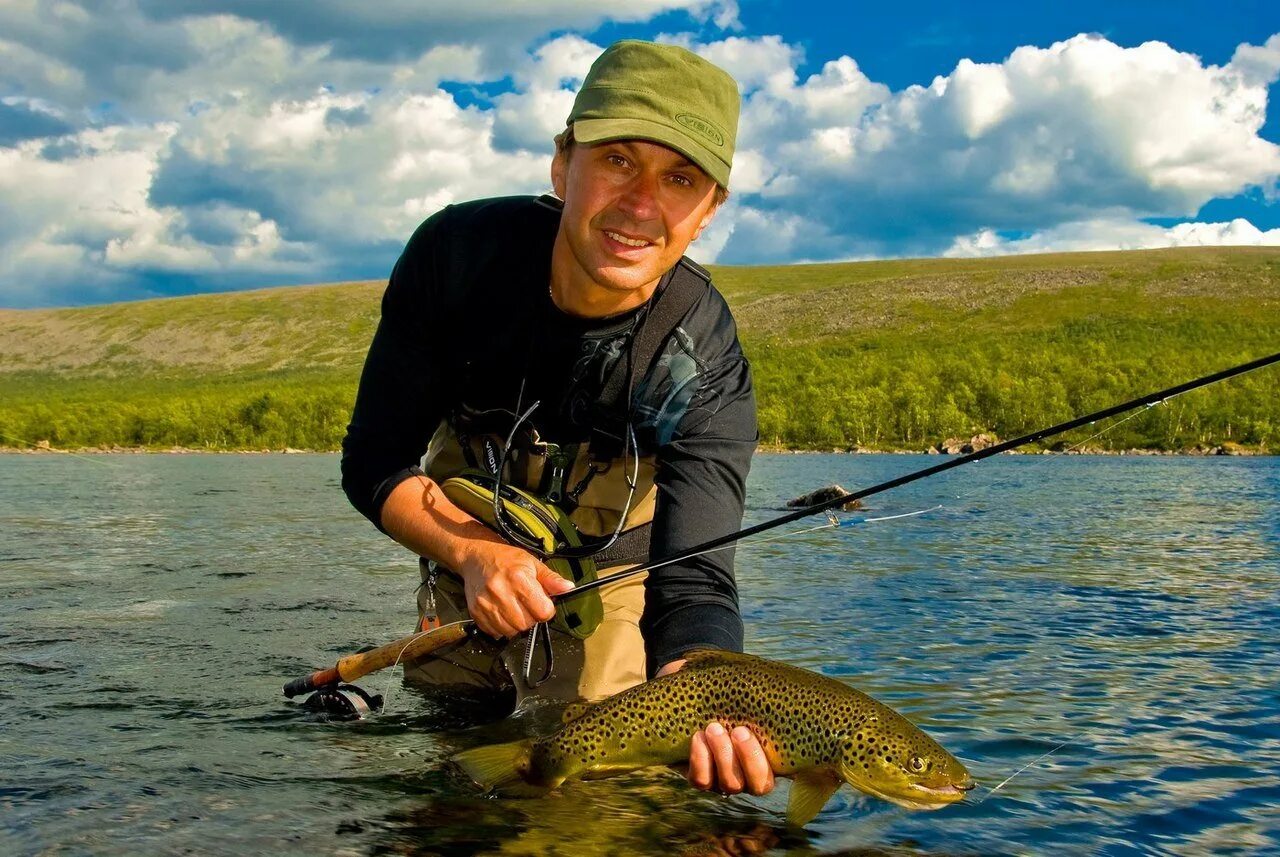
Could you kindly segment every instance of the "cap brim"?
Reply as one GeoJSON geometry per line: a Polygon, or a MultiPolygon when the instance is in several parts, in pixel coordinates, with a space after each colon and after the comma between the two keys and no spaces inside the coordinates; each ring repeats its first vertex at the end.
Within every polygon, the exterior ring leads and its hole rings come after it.
{"type": "Polygon", "coordinates": [[[625,118],[579,119],[573,122],[573,136],[575,141],[585,144],[591,144],[630,139],[646,140],[666,146],[682,154],[699,167],[721,186],[727,188],[729,183],[730,165],[721,157],[699,143],[696,138],[683,131],[664,124],[643,119],[625,118]]]}

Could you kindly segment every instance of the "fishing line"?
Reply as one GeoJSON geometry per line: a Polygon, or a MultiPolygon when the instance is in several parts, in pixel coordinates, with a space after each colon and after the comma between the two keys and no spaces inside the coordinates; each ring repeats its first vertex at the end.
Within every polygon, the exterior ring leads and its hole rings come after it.
{"type": "Polygon", "coordinates": [[[1058,745],[1025,765],[996,786],[990,789],[988,793],[979,800],[972,805],[980,805],[988,799],[996,792],[1017,776],[1024,772],[1055,753],[1064,747],[1074,744],[1090,733],[1085,732],[1058,745]]]}
{"type": "MultiPolygon", "coordinates": [[[[384,700],[383,709],[384,714],[390,713],[393,697],[393,686],[395,682],[395,675],[394,670],[399,664],[403,656],[403,648],[391,666],[387,674],[387,680],[382,695],[384,700]]],[[[420,631],[412,636],[406,647],[422,637],[428,631],[420,631]]]]}
{"type": "Polygon", "coordinates": [[[393,696],[393,686],[395,678],[394,668],[399,665],[404,654],[414,642],[426,635],[444,628],[459,627],[474,620],[465,619],[442,625],[430,630],[420,631],[411,636],[388,669],[388,678],[382,696],[384,701],[382,708],[383,713],[390,713],[391,704],[393,696]]]}
{"type": "MultiPolygon", "coordinates": [[[[1067,456],[1082,450],[1086,444],[1109,433],[1121,425],[1146,413],[1152,408],[1165,402],[1158,402],[1147,405],[1145,409],[1136,411],[1117,420],[1091,435],[1061,450],[1054,451],[1046,450],[1032,457],[1040,460],[1049,459],[1067,456]]],[[[979,483],[953,497],[954,503],[941,503],[937,508],[959,509],[959,501],[990,494],[995,490],[1008,485],[1016,475],[1026,477],[1025,468],[1023,473],[996,476],[984,484],[979,483]]],[[[1037,462],[1028,467],[1038,467],[1037,462]]]]}
{"type": "MultiPolygon", "coordinates": [[[[1135,410],[1121,418],[1116,420],[1093,434],[1061,450],[1053,451],[1045,450],[1036,457],[1043,459],[1061,457],[1082,451],[1086,444],[1103,436],[1129,421],[1145,415],[1155,407],[1167,404],[1168,400],[1176,397],[1179,393],[1159,401],[1148,403],[1142,410],[1135,410]]],[[[1013,474],[1002,477],[997,477],[985,485],[980,484],[960,494],[955,495],[955,500],[962,500],[981,492],[987,493],[1011,481],[1013,474]]]]}
{"type": "MultiPolygon", "coordinates": [[[[931,512],[954,507],[945,503],[939,503],[931,507],[907,513],[872,518],[862,517],[841,520],[835,517],[833,511],[828,510],[829,523],[791,532],[775,538],[758,540],[754,539],[747,540],[737,543],[743,546],[750,546],[778,541],[791,536],[834,529],[841,529],[860,523],[869,523],[902,519],[918,516],[931,512]]],[[[1081,448],[1086,444],[1108,433],[1129,420],[1139,417],[1155,406],[1165,404],[1167,400],[1146,405],[1146,410],[1136,411],[1116,421],[1099,431],[1060,451],[1046,451],[1040,454],[1039,458],[1049,458],[1067,455],[1081,448]]],[[[954,500],[963,500],[981,491],[987,493],[1011,480],[1011,476],[998,477],[985,485],[978,485],[963,493],[955,495],[954,500]]],[[[732,545],[705,551],[694,556],[699,556],[725,549],[732,545]]]]}
{"type": "MultiPolygon", "coordinates": [[[[1211,379],[1202,384],[1191,382],[1172,389],[1169,394],[1157,400],[1145,402],[1145,407],[1136,406],[1128,414],[1118,419],[1091,435],[1059,451],[1045,451],[1040,454],[1049,458],[1071,454],[1082,450],[1086,444],[1103,436],[1129,421],[1143,416],[1156,407],[1166,405],[1172,400],[1196,389],[1233,376],[1216,373],[1224,377],[1205,376],[1211,379]]],[[[1244,374],[1277,362],[1280,355],[1274,355],[1236,368],[1243,370],[1234,374],[1244,374]]],[[[990,482],[985,486],[979,485],[961,494],[955,495],[957,500],[971,496],[979,491],[998,487],[1008,481],[1011,477],[1003,477],[990,482]]],[[[1229,373],[1234,370],[1224,370],[1229,373]]],[[[1153,398],[1149,396],[1143,399],[1153,398]]]]}
{"type": "Polygon", "coordinates": [[[102,466],[115,467],[120,467],[119,464],[102,460],[86,455],[66,450],[50,447],[42,447],[38,444],[18,437],[0,433],[0,438],[17,442],[47,452],[58,453],[56,454],[67,455],[89,461],[102,466]]]}
{"type": "MultiPolygon", "coordinates": [[[[737,547],[753,547],[783,541],[799,535],[838,529],[844,529],[861,523],[876,523],[897,520],[919,516],[942,509],[943,505],[939,504],[931,507],[910,512],[876,517],[860,517],[840,519],[829,511],[830,518],[826,523],[812,527],[788,532],[769,538],[749,539],[708,549],[685,558],[691,558],[737,547]]],[[[658,568],[676,561],[671,560],[654,564],[649,568],[658,568]]]]}

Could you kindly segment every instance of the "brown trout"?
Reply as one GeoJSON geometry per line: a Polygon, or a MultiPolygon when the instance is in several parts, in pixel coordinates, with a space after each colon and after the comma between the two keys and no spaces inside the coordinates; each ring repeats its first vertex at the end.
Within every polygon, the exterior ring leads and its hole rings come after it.
{"type": "Polygon", "coordinates": [[[842,783],[909,809],[936,809],[962,799],[975,784],[963,765],[903,716],[865,694],[838,681],[804,669],[748,655],[718,651],[690,653],[687,664],[677,672],[634,687],[593,705],[577,706],[566,713],[566,723],[550,736],[463,751],[453,757],[466,773],[486,789],[520,784],[550,789],[573,777],[600,777],[646,767],[687,762],[692,734],[716,719],[730,729],[742,724],[757,736],[776,774],[794,778],[787,811],[788,822],[801,827],[813,818],[842,783]]]}

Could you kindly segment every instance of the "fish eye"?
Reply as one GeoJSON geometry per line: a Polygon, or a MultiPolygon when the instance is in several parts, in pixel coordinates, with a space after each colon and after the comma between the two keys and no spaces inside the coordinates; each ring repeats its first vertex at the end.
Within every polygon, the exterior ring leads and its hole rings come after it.
{"type": "Polygon", "coordinates": [[[918,756],[912,756],[909,761],[908,766],[911,771],[918,774],[927,772],[931,767],[931,763],[928,759],[918,756]]]}

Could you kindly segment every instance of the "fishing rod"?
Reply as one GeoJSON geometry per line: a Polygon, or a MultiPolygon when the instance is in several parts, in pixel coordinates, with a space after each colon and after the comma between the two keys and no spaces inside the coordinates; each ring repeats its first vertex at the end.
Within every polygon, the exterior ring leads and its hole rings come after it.
{"type": "MultiPolygon", "coordinates": [[[[719,549],[777,527],[977,461],[1145,406],[1151,406],[1190,391],[1280,362],[1280,352],[1050,426],[886,481],[873,486],[838,496],[623,571],[581,584],[567,592],[551,596],[553,602],[558,603],[603,586],[719,549]]],[[[350,703],[360,706],[350,693],[359,689],[340,684],[399,663],[403,659],[419,658],[477,632],[474,620],[467,619],[432,630],[417,632],[367,652],[345,657],[332,667],[289,682],[283,689],[288,698],[312,691],[331,696],[328,702],[344,709],[350,703]]]]}
{"type": "Polygon", "coordinates": [[[613,574],[582,584],[567,592],[552,596],[551,600],[557,603],[588,591],[711,551],[783,525],[968,464],[1060,434],[1082,426],[1145,406],[1150,406],[1181,394],[1280,362],[1280,352],[1236,366],[1041,429],[875,485],[823,501],[744,529],[700,544],[622,572],[613,574]]]}

